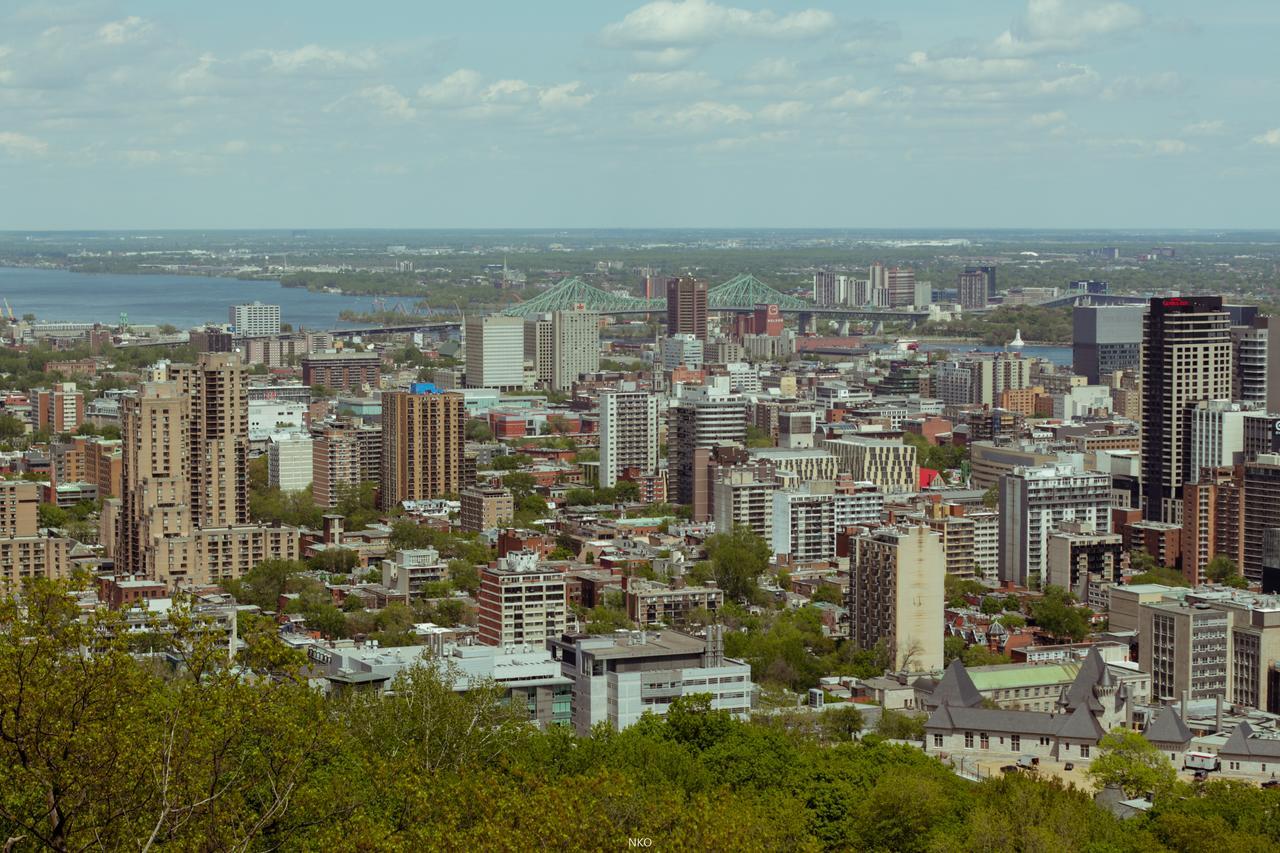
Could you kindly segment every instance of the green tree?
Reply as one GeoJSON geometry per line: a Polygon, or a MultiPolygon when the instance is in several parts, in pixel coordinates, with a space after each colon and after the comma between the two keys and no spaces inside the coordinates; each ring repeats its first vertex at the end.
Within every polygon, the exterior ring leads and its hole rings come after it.
{"type": "Polygon", "coordinates": [[[849,704],[825,708],[820,716],[822,731],[827,739],[833,741],[846,741],[856,737],[865,727],[864,715],[854,706],[849,704]]]}
{"type": "Polygon", "coordinates": [[[1176,770],[1166,755],[1138,732],[1125,729],[1116,729],[1104,736],[1098,747],[1098,752],[1086,772],[1098,787],[1117,786],[1123,789],[1128,796],[1135,797],[1147,792],[1156,792],[1157,796],[1171,789],[1177,780],[1176,770]]]}
{"type": "Polygon", "coordinates": [[[739,526],[730,532],[716,534],[707,539],[706,548],[718,586],[724,591],[726,598],[739,599],[749,598],[755,589],[758,577],[768,568],[770,553],[769,545],[759,536],[744,526],[739,526]]]}
{"type": "Polygon", "coordinates": [[[481,442],[488,442],[493,440],[494,436],[492,430],[489,425],[485,420],[477,419],[468,419],[464,427],[466,440],[481,442]]]}
{"type": "Polygon", "coordinates": [[[1076,606],[1072,595],[1060,587],[1050,585],[1045,587],[1042,598],[1031,605],[1031,618],[1039,628],[1052,636],[1078,642],[1088,635],[1090,629],[1087,609],[1076,606]]]}
{"type": "Polygon", "coordinates": [[[1214,556],[1205,566],[1203,572],[1205,578],[1213,582],[1222,583],[1233,577],[1239,576],[1239,569],[1235,562],[1225,555],[1220,554],[1214,556]]]}
{"type": "Polygon", "coordinates": [[[71,517],[67,510],[63,509],[52,503],[40,503],[37,508],[37,514],[38,524],[42,527],[51,527],[60,528],[66,525],[71,517]]]}
{"type": "Polygon", "coordinates": [[[923,740],[925,732],[924,727],[924,717],[890,709],[883,709],[876,725],[875,732],[882,737],[899,740],[923,740]]]}

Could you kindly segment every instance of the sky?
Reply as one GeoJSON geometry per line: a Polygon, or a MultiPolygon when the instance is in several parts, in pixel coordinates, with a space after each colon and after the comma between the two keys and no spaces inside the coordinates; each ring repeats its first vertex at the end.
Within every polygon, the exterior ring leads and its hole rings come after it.
{"type": "Polygon", "coordinates": [[[1185,0],[809,0],[706,0],[502,2],[149,2],[0,0],[0,230],[336,227],[1277,228],[1280,208],[1280,2],[1249,0],[1210,3],[1185,0]]]}

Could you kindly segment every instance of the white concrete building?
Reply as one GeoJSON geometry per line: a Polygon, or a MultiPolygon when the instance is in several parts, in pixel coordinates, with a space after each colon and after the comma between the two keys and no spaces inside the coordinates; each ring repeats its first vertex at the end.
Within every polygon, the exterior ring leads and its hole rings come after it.
{"type": "Polygon", "coordinates": [[[269,484],[273,487],[285,492],[300,491],[311,485],[313,474],[313,441],[311,436],[304,433],[290,433],[272,435],[268,448],[268,470],[269,484]]]}
{"type": "Polygon", "coordinates": [[[1048,578],[1048,537],[1063,521],[1087,523],[1098,533],[1110,533],[1111,481],[1109,475],[1082,472],[1070,465],[1051,464],[1037,467],[1018,467],[1000,478],[999,494],[1000,524],[999,555],[999,579],[1038,589],[1048,578]]]}
{"type": "Polygon", "coordinates": [[[304,431],[308,406],[302,403],[277,400],[258,400],[250,399],[247,406],[248,412],[248,433],[250,441],[264,441],[276,434],[304,431]]]}
{"type": "Polygon", "coordinates": [[[468,387],[476,388],[521,389],[525,384],[524,361],[525,329],[523,318],[494,315],[467,317],[464,326],[465,380],[468,387]]]}
{"type": "Polygon", "coordinates": [[[1245,418],[1256,409],[1256,405],[1223,400],[1200,401],[1190,411],[1190,442],[1188,450],[1187,468],[1183,476],[1184,482],[1193,483],[1198,481],[1202,468],[1230,466],[1244,462],[1244,432],[1245,418]]]}
{"type": "Polygon", "coordinates": [[[775,555],[785,555],[794,563],[806,563],[827,561],[835,559],[836,499],[833,483],[807,483],[803,490],[781,491],[773,493],[772,550],[775,555]]]}
{"type": "Polygon", "coordinates": [[[662,339],[661,344],[661,362],[664,369],[669,371],[674,370],[682,366],[689,369],[700,369],[705,362],[705,353],[704,342],[693,334],[678,334],[662,339]]]}
{"type": "Polygon", "coordinates": [[[635,389],[634,383],[626,383],[622,388],[605,390],[599,394],[599,430],[600,436],[599,459],[600,485],[607,488],[616,485],[620,474],[627,467],[638,467],[644,475],[656,472],[658,461],[658,396],[648,391],[635,389]]]}
{"type": "Polygon", "coordinates": [[[550,386],[553,390],[562,391],[569,390],[573,384],[582,374],[595,373],[599,368],[600,336],[599,328],[600,316],[594,311],[574,310],[553,312],[551,321],[552,353],[551,378],[550,386]]]}
{"type": "Polygon", "coordinates": [[[566,635],[546,642],[553,658],[561,663],[561,673],[572,681],[572,722],[577,733],[587,736],[595,724],[606,721],[613,730],[622,730],[637,722],[646,711],[664,717],[675,698],[710,693],[712,708],[725,710],[743,719],[749,714],[754,687],[748,663],[724,657],[721,626],[709,626],[705,640],[673,631],[620,631],[613,635],[594,636],[566,635]]]}
{"type": "Polygon", "coordinates": [[[256,302],[231,306],[229,310],[229,320],[235,335],[243,337],[261,337],[279,335],[281,331],[281,306],[256,302]]]}

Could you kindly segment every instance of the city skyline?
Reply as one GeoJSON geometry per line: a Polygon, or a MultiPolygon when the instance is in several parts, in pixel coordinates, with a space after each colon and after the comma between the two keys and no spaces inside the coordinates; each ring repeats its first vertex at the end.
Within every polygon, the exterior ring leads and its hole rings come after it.
{"type": "Polygon", "coordinates": [[[377,19],[364,14],[304,16],[301,4],[176,9],[157,3],[26,4],[0,16],[0,192],[23,201],[0,216],[2,229],[385,227],[829,227],[1260,228],[1269,224],[1258,183],[1280,172],[1280,123],[1276,84],[1263,64],[1280,18],[1260,2],[1207,11],[1192,3],[1003,2],[957,12],[939,3],[905,12],[885,2],[847,10],[833,3],[669,1],[421,11],[406,4],[377,19]]]}

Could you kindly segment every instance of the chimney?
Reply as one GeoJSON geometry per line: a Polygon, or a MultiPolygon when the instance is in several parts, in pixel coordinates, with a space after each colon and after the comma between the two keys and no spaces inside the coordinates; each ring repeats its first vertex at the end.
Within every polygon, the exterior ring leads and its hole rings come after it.
{"type": "Polygon", "coordinates": [[[1216,724],[1215,733],[1221,733],[1223,729],[1224,703],[1224,698],[1222,694],[1218,694],[1216,698],[1216,724]]]}
{"type": "Polygon", "coordinates": [[[1180,715],[1185,722],[1187,714],[1187,706],[1189,699],[1189,690],[1183,690],[1180,707],[1180,715]]]}

